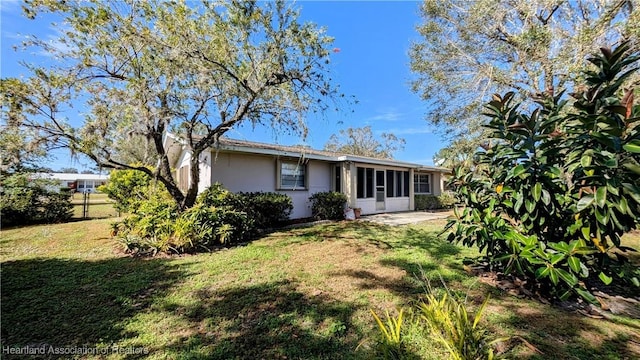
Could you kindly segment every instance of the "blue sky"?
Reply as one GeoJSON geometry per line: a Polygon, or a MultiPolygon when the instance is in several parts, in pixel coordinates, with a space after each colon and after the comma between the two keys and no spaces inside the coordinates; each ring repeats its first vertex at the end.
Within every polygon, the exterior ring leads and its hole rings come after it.
{"type": "MultiPolygon", "coordinates": [[[[433,165],[433,156],[443,145],[439,136],[425,120],[426,107],[418,96],[410,91],[409,82],[412,77],[409,67],[408,50],[412,40],[417,40],[416,26],[420,21],[418,14],[419,2],[409,1],[298,1],[302,19],[326,27],[328,35],[335,38],[334,46],[341,50],[332,56],[332,76],[345,94],[353,95],[359,103],[340,113],[328,113],[324,119],[309,118],[309,135],[305,142],[314,148],[321,149],[332,134],[348,127],[359,127],[370,125],[375,133],[391,132],[406,140],[405,149],[396,153],[396,158],[405,161],[433,165]]],[[[42,57],[35,53],[17,53],[12,49],[24,35],[33,34],[46,38],[55,36],[55,30],[50,24],[52,19],[40,18],[33,22],[22,17],[19,2],[2,0],[0,4],[1,24],[1,62],[0,73],[2,77],[27,75],[26,71],[17,64],[20,59],[46,61],[46,57],[42,57]]],[[[287,145],[300,144],[303,140],[291,136],[274,134],[270,129],[244,127],[227,132],[228,137],[287,145]]],[[[57,159],[45,165],[55,169],[62,167],[84,167],[85,161],[73,161],[66,152],[57,153],[57,159]]]]}

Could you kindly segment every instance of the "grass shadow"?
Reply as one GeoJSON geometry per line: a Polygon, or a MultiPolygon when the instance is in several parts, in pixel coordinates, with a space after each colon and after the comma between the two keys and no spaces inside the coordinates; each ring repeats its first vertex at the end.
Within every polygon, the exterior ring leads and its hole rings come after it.
{"type": "Polygon", "coordinates": [[[169,264],[166,259],[149,259],[119,258],[97,261],[82,261],[52,258],[37,258],[33,259],[3,262],[1,269],[2,301],[2,345],[11,347],[48,345],[61,347],[94,344],[109,344],[138,335],[126,332],[123,324],[138,312],[142,311],[149,306],[153,297],[163,295],[187,274],[183,271],[169,264]]]}
{"type": "Polygon", "coordinates": [[[374,355],[368,351],[355,351],[362,336],[358,328],[352,324],[352,316],[360,308],[357,304],[339,301],[321,294],[316,296],[303,293],[297,289],[298,284],[290,281],[276,281],[260,284],[221,289],[205,289],[198,292],[198,301],[189,307],[170,303],[164,305],[164,311],[172,313],[182,313],[192,324],[200,329],[198,333],[176,338],[172,343],[166,345],[163,350],[168,357],[222,359],[258,359],[262,358],[273,359],[367,359],[374,355]],[[199,344],[197,349],[193,349],[193,344],[199,344]]]}

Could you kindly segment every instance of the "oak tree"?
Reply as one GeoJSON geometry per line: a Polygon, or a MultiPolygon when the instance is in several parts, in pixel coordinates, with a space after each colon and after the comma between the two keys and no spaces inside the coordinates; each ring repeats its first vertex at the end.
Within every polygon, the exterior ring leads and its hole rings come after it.
{"type": "Polygon", "coordinates": [[[102,168],[134,169],[151,175],[163,183],[182,210],[192,206],[196,198],[200,175],[199,156],[229,130],[243,123],[270,125],[279,130],[306,136],[305,118],[315,112],[320,114],[341,104],[338,90],[329,77],[330,38],[316,24],[299,22],[299,12],[289,2],[215,1],[190,2],[93,0],[71,1],[34,0],[24,3],[25,15],[35,20],[43,13],[52,13],[62,20],[57,27],[60,37],[54,41],[32,37],[25,45],[38,47],[50,55],[50,66],[27,64],[32,76],[25,79],[3,79],[1,92],[14,100],[3,116],[6,124],[36,131],[39,137],[87,156],[102,168]],[[174,134],[185,148],[191,151],[190,170],[190,187],[183,193],[176,182],[168,152],[162,143],[167,132],[174,134]],[[140,143],[148,141],[153,147],[153,168],[129,163],[121,148],[133,141],[140,143]]]}
{"type": "Polygon", "coordinates": [[[405,140],[391,133],[382,133],[379,140],[374,134],[370,126],[358,128],[349,128],[340,130],[338,134],[333,134],[325,145],[324,150],[343,153],[354,155],[384,159],[392,159],[394,153],[404,147],[405,140]]]}

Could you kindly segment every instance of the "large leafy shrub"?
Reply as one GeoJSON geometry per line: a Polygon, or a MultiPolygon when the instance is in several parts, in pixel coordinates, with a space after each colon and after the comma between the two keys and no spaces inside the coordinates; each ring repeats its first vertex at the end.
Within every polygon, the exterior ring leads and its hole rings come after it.
{"type": "Polygon", "coordinates": [[[254,220],[258,229],[263,229],[276,227],[289,219],[290,214],[293,209],[293,205],[291,197],[285,194],[281,194],[273,192],[241,192],[235,194],[235,200],[232,204],[236,210],[246,212],[248,216],[254,220]]]}
{"type": "Polygon", "coordinates": [[[2,226],[30,224],[35,223],[50,223],[61,222],[71,219],[72,213],[71,192],[60,189],[59,184],[55,181],[44,179],[33,178],[33,174],[25,173],[15,173],[4,176],[0,188],[0,204],[1,212],[0,217],[2,226]]]}
{"type": "Polygon", "coordinates": [[[317,219],[339,220],[344,219],[344,212],[347,202],[347,198],[345,194],[338,192],[319,192],[314,194],[309,198],[312,203],[311,210],[312,208],[312,216],[317,219]]]}
{"type": "Polygon", "coordinates": [[[628,55],[628,45],[622,45],[614,51],[603,49],[601,54],[590,59],[597,69],[585,73],[585,84],[578,87],[571,105],[560,94],[540,101],[539,108],[531,113],[521,111],[518,104],[514,104],[512,93],[495,97],[486,108],[490,121],[487,126],[491,132],[490,146],[476,154],[475,173],[465,173],[457,169],[451,183],[465,207],[446,227],[452,230],[448,239],[470,245],[476,245],[485,252],[491,265],[509,272],[515,271],[538,280],[542,287],[563,299],[568,297],[575,291],[590,301],[595,301],[581,279],[597,276],[607,285],[617,278],[638,285],[639,271],[628,263],[622,254],[630,249],[620,246],[621,235],[635,228],[640,220],[640,107],[633,104],[632,90],[621,91],[620,84],[633,72],[638,57],[628,55]]]}
{"type": "Polygon", "coordinates": [[[117,211],[125,213],[135,213],[140,206],[149,198],[150,186],[155,186],[164,187],[160,182],[153,181],[152,177],[142,171],[134,170],[113,170],[110,174],[108,183],[97,188],[99,191],[106,194],[111,199],[115,200],[114,207],[117,211]]]}
{"type": "Polygon", "coordinates": [[[158,252],[173,252],[177,253],[203,251],[208,251],[213,247],[247,241],[258,234],[259,229],[270,226],[287,218],[292,208],[291,199],[286,195],[267,193],[234,194],[225,189],[219,184],[214,184],[198,197],[194,206],[182,212],[179,211],[177,206],[163,187],[147,187],[147,199],[131,209],[133,213],[121,222],[114,225],[114,231],[128,251],[143,254],[154,254],[158,252]],[[262,214],[263,210],[271,213],[262,214]]]}

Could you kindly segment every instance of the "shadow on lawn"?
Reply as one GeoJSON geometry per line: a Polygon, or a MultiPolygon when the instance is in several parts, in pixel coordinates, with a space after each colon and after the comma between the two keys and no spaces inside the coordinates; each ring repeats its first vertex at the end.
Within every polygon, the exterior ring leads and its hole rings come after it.
{"type": "Polygon", "coordinates": [[[218,290],[214,289],[198,291],[198,302],[189,308],[174,304],[166,304],[163,310],[172,313],[184,313],[191,323],[200,329],[199,333],[177,337],[162,350],[168,357],[223,359],[236,358],[249,359],[318,359],[371,358],[372,354],[366,350],[356,351],[359,341],[364,336],[357,327],[352,325],[352,316],[360,308],[356,304],[337,301],[322,294],[315,296],[302,293],[297,289],[297,284],[288,280],[218,290]]]}
{"type": "Polygon", "coordinates": [[[83,261],[60,259],[32,259],[3,262],[1,268],[2,304],[2,346],[37,346],[48,345],[56,347],[88,345],[101,343],[108,345],[126,338],[131,338],[138,335],[125,332],[123,325],[125,321],[149,306],[153,297],[161,296],[177,282],[188,274],[173,266],[163,259],[137,259],[128,257],[97,261],[83,261]]]}
{"type": "MultiPolygon", "coordinates": [[[[615,321],[604,319],[590,319],[575,312],[571,312],[548,305],[538,304],[531,306],[503,292],[496,296],[492,296],[493,304],[498,303],[501,309],[500,314],[509,314],[504,320],[500,321],[500,331],[510,331],[523,338],[542,352],[542,355],[524,347],[525,352],[517,357],[524,359],[634,359],[640,358],[640,336],[633,324],[624,326],[618,326],[615,321]]],[[[520,344],[517,340],[513,339],[512,346],[520,344]]]]}

